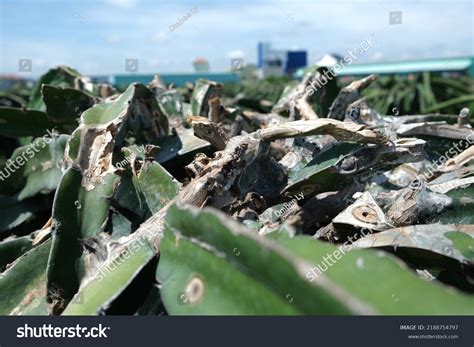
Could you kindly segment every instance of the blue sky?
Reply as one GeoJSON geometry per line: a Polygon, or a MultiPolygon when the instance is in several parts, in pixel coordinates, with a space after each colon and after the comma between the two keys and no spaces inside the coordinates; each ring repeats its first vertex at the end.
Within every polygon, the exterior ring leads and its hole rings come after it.
{"type": "Polygon", "coordinates": [[[64,64],[74,67],[84,74],[101,75],[112,73],[124,73],[126,58],[139,59],[139,73],[174,72],[191,72],[194,58],[205,57],[210,63],[211,71],[226,71],[230,69],[230,57],[243,57],[246,62],[256,62],[256,47],[258,41],[270,41],[276,48],[307,49],[311,64],[328,51],[343,54],[349,49],[358,47],[365,37],[372,34],[376,44],[358,58],[358,62],[474,55],[473,30],[473,0],[342,0],[248,1],[232,0],[228,1],[206,0],[202,1],[104,0],[61,1],[49,0],[0,0],[0,73],[18,73],[18,58],[32,58],[33,72],[25,73],[36,77],[52,66],[64,64]],[[389,25],[389,11],[402,11],[402,25],[389,25]],[[199,10],[173,31],[168,28],[175,24],[195,6],[199,10]]]}

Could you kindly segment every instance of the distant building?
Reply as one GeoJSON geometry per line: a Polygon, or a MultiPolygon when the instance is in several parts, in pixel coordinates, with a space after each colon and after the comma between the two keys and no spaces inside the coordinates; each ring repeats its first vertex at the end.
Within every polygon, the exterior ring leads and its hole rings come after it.
{"type": "Polygon", "coordinates": [[[344,58],[337,54],[324,54],[316,63],[317,67],[318,66],[331,68],[332,67],[344,59],[344,58]]]}
{"type": "Polygon", "coordinates": [[[34,84],[33,80],[29,79],[25,79],[19,76],[15,75],[0,75],[0,90],[9,90],[13,88],[31,88],[34,84]]]}
{"type": "Polygon", "coordinates": [[[98,75],[94,76],[91,76],[90,78],[93,83],[110,83],[110,79],[111,77],[107,75],[98,75]]]}
{"type": "Polygon", "coordinates": [[[253,80],[251,79],[257,80],[260,76],[258,67],[254,64],[250,63],[249,64],[245,64],[239,71],[237,71],[239,75],[242,80],[253,80]]]}
{"type": "Polygon", "coordinates": [[[299,69],[307,66],[307,51],[303,50],[296,51],[292,50],[276,50],[272,48],[270,43],[258,43],[257,53],[258,59],[258,66],[261,70],[262,77],[277,76],[281,76],[286,75],[291,76],[299,69]]]}
{"type": "Polygon", "coordinates": [[[194,69],[196,73],[202,73],[209,72],[209,64],[207,60],[203,58],[197,58],[193,63],[194,69]]]}

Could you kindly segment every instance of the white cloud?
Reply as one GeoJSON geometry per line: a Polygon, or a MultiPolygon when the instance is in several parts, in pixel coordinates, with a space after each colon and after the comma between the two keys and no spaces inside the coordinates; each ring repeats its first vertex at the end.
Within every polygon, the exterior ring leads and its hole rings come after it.
{"type": "Polygon", "coordinates": [[[98,0],[98,2],[99,2],[103,1],[111,5],[118,7],[125,8],[129,8],[133,7],[137,4],[138,0],[98,0]]]}
{"type": "Polygon", "coordinates": [[[371,60],[375,60],[375,61],[379,60],[383,60],[385,57],[384,53],[379,51],[376,52],[371,56],[371,60]]]}
{"type": "Polygon", "coordinates": [[[80,72],[86,75],[93,74],[100,68],[100,65],[96,63],[92,62],[93,63],[83,63],[81,67],[80,72]]]}
{"type": "Polygon", "coordinates": [[[166,66],[170,64],[170,61],[167,59],[157,59],[153,58],[155,59],[150,59],[145,62],[149,68],[158,68],[164,66],[166,66]]]}
{"type": "Polygon", "coordinates": [[[228,52],[227,53],[227,57],[232,59],[237,58],[242,58],[246,55],[245,54],[242,49],[235,49],[237,50],[232,50],[228,52]]]}
{"type": "Polygon", "coordinates": [[[105,37],[105,41],[110,44],[119,43],[121,40],[121,36],[116,34],[111,34],[105,37]]]}
{"type": "Polygon", "coordinates": [[[163,31],[160,32],[155,34],[151,37],[151,41],[157,42],[164,41],[168,40],[169,38],[169,32],[163,31]]]}

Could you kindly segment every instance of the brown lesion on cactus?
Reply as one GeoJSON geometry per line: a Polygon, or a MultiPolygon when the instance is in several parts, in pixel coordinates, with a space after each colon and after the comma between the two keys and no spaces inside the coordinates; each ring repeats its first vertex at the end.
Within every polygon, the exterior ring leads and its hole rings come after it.
{"type": "Polygon", "coordinates": [[[46,289],[45,285],[43,285],[36,287],[36,286],[31,289],[25,296],[19,305],[12,310],[9,314],[10,315],[23,315],[24,313],[24,308],[26,308],[34,302],[44,300],[44,298],[46,294],[46,289]]]}

